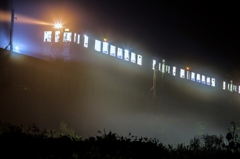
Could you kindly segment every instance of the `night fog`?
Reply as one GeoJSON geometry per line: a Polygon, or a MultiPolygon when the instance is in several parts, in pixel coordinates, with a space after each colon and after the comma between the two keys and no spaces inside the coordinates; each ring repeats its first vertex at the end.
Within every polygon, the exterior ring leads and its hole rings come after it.
{"type": "Polygon", "coordinates": [[[97,135],[98,130],[107,132],[111,131],[120,135],[127,136],[131,134],[138,137],[158,138],[164,144],[188,143],[195,135],[208,134],[225,135],[233,120],[238,127],[240,122],[239,115],[239,94],[222,90],[222,80],[238,82],[238,80],[232,70],[239,67],[235,57],[238,42],[235,22],[225,14],[210,5],[206,7],[205,12],[201,8],[204,4],[173,5],[161,1],[161,6],[147,2],[136,3],[132,2],[118,2],[114,5],[110,2],[95,2],[91,1],[85,2],[70,1],[50,2],[46,1],[36,2],[23,1],[20,3],[16,1],[10,2],[0,2],[0,17],[9,17],[9,21],[0,20],[0,70],[1,74],[0,85],[0,108],[0,120],[28,126],[34,123],[42,129],[59,129],[60,124],[64,122],[80,136],[84,138],[97,135]],[[80,48],[76,45],[71,45],[71,61],[65,62],[61,59],[56,61],[46,60],[43,56],[43,31],[53,29],[51,24],[58,20],[63,21],[63,25],[81,34],[86,34],[93,38],[107,38],[109,43],[132,50],[142,55],[145,60],[142,66],[100,54],[95,52],[90,49],[80,48]],[[151,67],[152,59],[163,59],[179,68],[189,66],[203,74],[209,74],[217,79],[215,88],[157,72],[157,98],[153,99],[153,93],[151,89],[153,85],[153,71],[151,67]],[[9,44],[10,14],[13,7],[17,14],[14,27],[13,45],[19,45],[20,53],[11,53],[3,48],[9,44]],[[221,27],[219,22],[222,15],[221,27]]]}

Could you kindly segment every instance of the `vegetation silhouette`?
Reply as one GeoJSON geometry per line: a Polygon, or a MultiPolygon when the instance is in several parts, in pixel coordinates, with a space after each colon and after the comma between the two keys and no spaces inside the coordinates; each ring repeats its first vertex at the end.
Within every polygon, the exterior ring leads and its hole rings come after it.
{"type": "Polygon", "coordinates": [[[130,133],[126,138],[110,131],[108,133],[104,130],[103,131],[98,131],[98,135],[84,139],[75,134],[73,130],[67,127],[67,123],[61,122],[59,131],[43,129],[42,131],[34,124],[25,129],[22,125],[14,125],[6,122],[0,121],[0,131],[1,157],[8,158],[27,158],[46,159],[50,158],[65,159],[91,158],[112,159],[139,159],[143,158],[174,159],[186,158],[203,159],[222,158],[226,159],[235,158],[240,158],[240,139],[234,122],[232,122],[232,128],[229,128],[225,138],[221,135],[211,135],[205,134],[197,136],[190,140],[189,144],[168,145],[164,145],[155,138],[138,137],[133,135],[130,133]]]}

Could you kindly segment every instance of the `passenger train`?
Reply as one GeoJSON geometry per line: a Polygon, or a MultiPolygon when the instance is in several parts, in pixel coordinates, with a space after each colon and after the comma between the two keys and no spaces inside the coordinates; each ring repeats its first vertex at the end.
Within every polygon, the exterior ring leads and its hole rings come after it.
{"type": "MultiPolygon", "coordinates": [[[[78,123],[78,131],[83,136],[88,136],[90,131],[95,133],[97,128],[117,126],[124,127],[127,131],[131,127],[136,127],[143,124],[139,130],[147,129],[156,131],[156,127],[161,127],[167,123],[175,122],[174,127],[181,129],[182,123],[193,122],[197,123],[201,121],[209,123],[214,122],[222,124],[223,120],[228,121],[239,121],[239,100],[240,87],[231,81],[229,82],[224,78],[211,70],[205,72],[202,66],[198,67],[193,65],[189,68],[166,59],[154,59],[148,54],[141,50],[137,51],[118,45],[107,39],[95,38],[90,34],[79,34],[75,31],[47,30],[42,29],[40,38],[41,52],[41,59],[1,49],[0,60],[0,89],[1,87],[0,99],[2,103],[0,112],[1,120],[12,121],[12,117],[22,124],[29,124],[29,122],[33,122],[43,127],[49,127],[53,124],[59,125],[59,121],[66,121],[69,125],[78,123]],[[81,132],[86,129],[86,133],[81,132]]],[[[187,131],[185,126],[182,135],[187,131]]],[[[188,127],[193,129],[193,123],[188,127]]]]}
{"type": "Polygon", "coordinates": [[[223,80],[217,79],[213,76],[193,71],[188,67],[185,68],[180,66],[179,67],[172,65],[168,64],[165,59],[160,60],[156,60],[152,59],[150,64],[149,60],[144,60],[144,55],[138,54],[135,52],[122,47],[116,46],[110,43],[105,38],[101,40],[90,37],[87,35],[80,34],[72,32],[67,29],[64,31],[58,29],[56,30],[52,30],[44,31],[43,39],[44,43],[43,50],[43,57],[49,57],[54,60],[59,53],[60,53],[64,61],[70,61],[72,56],[70,52],[72,46],[70,45],[73,44],[78,49],[82,48],[94,50],[96,52],[121,60],[131,63],[140,67],[147,67],[148,70],[157,71],[162,74],[166,74],[170,75],[174,78],[178,77],[182,79],[188,80],[189,82],[193,82],[208,86],[214,88],[221,88],[221,90],[238,93],[240,94],[240,85],[234,84],[232,80],[228,82],[223,80]],[[57,50],[53,47],[57,45],[57,47],[61,46],[61,49],[57,51],[57,50]]]}

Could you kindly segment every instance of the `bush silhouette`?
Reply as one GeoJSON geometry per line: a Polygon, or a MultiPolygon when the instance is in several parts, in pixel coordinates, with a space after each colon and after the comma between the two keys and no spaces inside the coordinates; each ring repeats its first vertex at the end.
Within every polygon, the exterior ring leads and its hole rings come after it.
{"type": "Polygon", "coordinates": [[[0,132],[1,154],[1,158],[34,158],[40,159],[55,158],[72,159],[83,158],[126,159],[140,159],[145,158],[171,159],[186,158],[203,159],[222,158],[226,159],[233,158],[240,158],[239,145],[239,137],[236,131],[236,127],[234,122],[231,123],[233,126],[226,135],[227,142],[224,142],[224,137],[222,136],[204,134],[200,136],[196,136],[191,140],[189,144],[168,145],[164,145],[156,139],[142,137],[138,138],[130,133],[128,137],[120,136],[110,131],[107,134],[105,130],[103,132],[99,131],[97,136],[90,137],[84,140],[72,133],[72,129],[68,129],[66,123],[63,124],[64,129],[70,130],[71,134],[65,134],[50,130],[45,129],[42,131],[34,124],[26,129],[24,129],[22,125],[19,126],[10,124],[5,122],[0,122],[0,132]]]}

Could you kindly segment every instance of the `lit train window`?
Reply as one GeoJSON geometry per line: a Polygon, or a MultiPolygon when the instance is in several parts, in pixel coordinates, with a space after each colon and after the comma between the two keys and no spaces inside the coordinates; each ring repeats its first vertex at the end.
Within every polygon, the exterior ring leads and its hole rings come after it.
{"type": "Polygon", "coordinates": [[[163,59],[162,62],[162,69],[161,67],[162,73],[165,73],[166,66],[165,63],[165,59],[163,59]]]}
{"type": "Polygon", "coordinates": [[[112,45],[110,45],[110,55],[115,57],[116,55],[116,47],[112,45]]]}
{"type": "Polygon", "coordinates": [[[233,85],[233,88],[234,92],[237,92],[237,86],[235,85],[233,85]]]}
{"type": "Polygon", "coordinates": [[[107,42],[103,42],[103,48],[102,52],[106,54],[108,54],[108,43],[107,42]]]}
{"type": "Polygon", "coordinates": [[[175,76],[176,76],[176,68],[177,67],[173,66],[172,75],[175,76]]]}
{"type": "Polygon", "coordinates": [[[181,78],[185,78],[185,70],[184,69],[180,69],[180,76],[181,78]]]}
{"type": "Polygon", "coordinates": [[[200,83],[201,81],[200,76],[201,78],[200,74],[197,74],[196,77],[196,82],[200,83]]]}
{"type": "Polygon", "coordinates": [[[240,85],[238,88],[238,93],[240,93],[240,85]]]}
{"type": "Polygon", "coordinates": [[[191,80],[194,81],[195,81],[195,73],[193,72],[191,72],[191,80]]]}
{"type": "Polygon", "coordinates": [[[208,85],[212,84],[210,82],[210,77],[207,77],[207,85],[208,85]]]}
{"type": "Polygon", "coordinates": [[[226,90],[230,90],[230,86],[229,83],[227,88],[229,88],[226,90]]]}
{"type": "Polygon", "coordinates": [[[72,34],[71,32],[64,32],[63,37],[63,42],[71,42],[72,34]]]}
{"type": "Polygon", "coordinates": [[[88,48],[88,39],[89,39],[87,35],[84,35],[84,47],[88,48]]]}
{"type": "Polygon", "coordinates": [[[136,63],[136,54],[132,52],[131,53],[131,61],[132,63],[136,63]]]}
{"type": "Polygon", "coordinates": [[[80,34],[78,34],[78,38],[77,43],[80,44],[80,34]]]}
{"type": "Polygon", "coordinates": [[[52,31],[44,31],[44,40],[43,38],[44,42],[51,42],[52,35],[52,31]]]}
{"type": "Polygon", "coordinates": [[[56,31],[55,32],[55,42],[60,42],[60,31],[58,30],[56,31]]]}
{"type": "Polygon", "coordinates": [[[156,60],[153,60],[152,67],[153,71],[154,69],[156,64],[156,60]]]}
{"type": "Polygon", "coordinates": [[[171,73],[171,67],[169,65],[167,69],[169,74],[171,73]]]}
{"type": "Polygon", "coordinates": [[[161,68],[163,74],[164,72],[165,74],[165,63],[163,61],[162,66],[162,70],[161,68]]]}
{"type": "Polygon", "coordinates": [[[206,84],[206,82],[205,75],[202,75],[202,84],[206,84]]]}
{"type": "Polygon", "coordinates": [[[101,41],[97,40],[95,40],[95,50],[99,52],[101,51],[101,41]]]}
{"type": "Polygon", "coordinates": [[[215,78],[212,78],[211,81],[211,86],[215,87],[215,78]]]}
{"type": "Polygon", "coordinates": [[[188,80],[190,80],[190,71],[186,71],[186,75],[188,80]]]}
{"type": "Polygon", "coordinates": [[[229,90],[232,92],[233,91],[232,88],[233,87],[231,83],[229,86],[229,90]]]}
{"type": "Polygon", "coordinates": [[[129,61],[129,51],[128,50],[124,50],[124,60],[129,61]]]}
{"type": "Polygon", "coordinates": [[[121,48],[118,48],[117,53],[117,57],[121,59],[123,58],[123,52],[121,48]]]}
{"type": "Polygon", "coordinates": [[[227,82],[223,81],[223,90],[227,89],[226,88],[226,83],[227,82]]]}
{"type": "Polygon", "coordinates": [[[74,33],[74,44],[77,40],[77,35],[78,34],[74,33]]]}
{"type": "Polygon", "coordinates": [[[158,68],[161,73],[161,64],[160,62],[158,68]]]}
{"type": "Polygon", "coordinates": [[[142,57],[143,56],[139,55],[137,57],[137,63],[138,65],[142,65],[142,57]]]}

